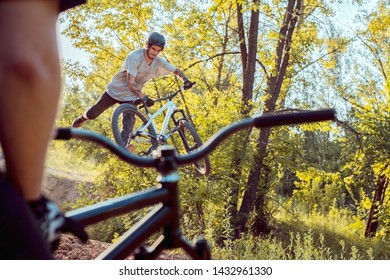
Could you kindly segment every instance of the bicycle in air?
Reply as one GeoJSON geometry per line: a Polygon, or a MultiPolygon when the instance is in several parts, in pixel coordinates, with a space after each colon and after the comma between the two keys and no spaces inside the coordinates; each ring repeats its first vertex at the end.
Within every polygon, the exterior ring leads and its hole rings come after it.
{"type": "Polygon", "coordinates": [[[67,212],[65,216],[70,219],[86,226],[137,210],[151,208],[144,218],[130,228],[113,244],[99,255],[97,259],[124,259],[131,255],[136,259],[156,259],[165,250],[180,248],[193,259],[211,259],[211,250],[206,239],[201,237],[194,243],[188,241],[183,235],[180,225],[180,204],[178,192],[180,178],[177,167],[195,163],[205,158],[227,138],[234,133],[244,129],[267,127],[331,120],[335,120],[335,112],[331,109],[324,109],[291,113],[275,113],[252,118],[243,119],[221,129],[202,145],[188,154],[178,154],[173,146],[165,145],[158,148],[152,157],[146,157],[130,153],[124,146],[115,144],[114,142],[95,132],[81,129],[67,128],[58,128],[56,139],[64,140],[79,139],[85,141],[90,141],[105,147],[122,160],[128,163],[139,167],[155,169],[158,173],[156,186],[153,186],[146,190],[125,195],[67,212]],[[161,233],[153,244],[148,245],[151,238],[155,233],[161,233]]]}
{"type": "MultiPolygon", "coordinates": [[[[185,89],[181,87],[179,90],[164,97],[154,100],[154,103],[161,103],[161,107],[156,112],[152,113],[146,104],[139,100],[134,105],[125,103],[120,105],[114,110],[111,121],[113,134],[116,142],[120,146],[128,148],[131,152],[144,157],[151,157],[159,146],[168,145],[174,146],[178,154],[188,154],[197,150],[203,143],[198,133],[183,110],[178,108],[174,102],[174,98],[185,89]],[[158,118],[163,118],[162,125],[158,128],[156,124],[158,118]],[[125,122],[126,119],[132,118],[132,121],[125,122]],[[125,132],[126,136],[121,135],[125,132]]],[[[205,155],[193,164],[197,172],[202,175],[206,176],[210,173],[211,167],[209,156],[205,155]]]]}

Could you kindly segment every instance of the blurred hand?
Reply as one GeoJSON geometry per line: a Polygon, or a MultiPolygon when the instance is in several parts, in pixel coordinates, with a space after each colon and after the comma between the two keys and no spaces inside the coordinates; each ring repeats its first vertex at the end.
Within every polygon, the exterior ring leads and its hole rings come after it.
{"type": "Polygon", "coordinates": [[[190,89],[195,83],[196,82],[191,82],[191,81],[187,79],[187,80],[184,81],[184,82],[183,88],[186,90],[190,89]]]}
{"type": "Polygon", "coordinates": [[[154,105],[154,100],[152,100],[152,99],[147,96],[149,95],[145,95],[142,99],[141,97],[142,102],[148,107],[150,107],[154,105]]]}

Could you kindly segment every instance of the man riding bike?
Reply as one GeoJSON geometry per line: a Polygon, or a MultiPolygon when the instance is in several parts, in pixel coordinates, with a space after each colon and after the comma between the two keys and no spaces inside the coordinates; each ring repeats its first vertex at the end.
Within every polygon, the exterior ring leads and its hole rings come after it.
{"type": "MultiPolygon", "coordinates": [[[[80,127],[85,121],[95,119],[106,110],[115,104],[129,103],[132,104],[138,99],[145,101],[147,106],[152,106],[154,102],[146,95],[141,91],[146,82],[156,77],[163,76],[172,73],[181,79],[184,83],[184,88],[188,89],[193,85],[181,70],[171,64],[158,55],[164,50],[166,43],[166,38],[160,33],[152,31],[149,35],[143,48],[130,52],[123,63],[122,67],[113,77],[111,81],[107,86],[105,91],[94,105],[88,109],[80,116],[75,119],[72,125],[74,127],[80,127]]],[[[123,128],[121,133],[123,142],[126,143],[134,125],[134,119],[133,115],[129,114],[125,116],[123,128]]],[[[134,152],[135,147],[130,144],[127,146],[129,151],[134,152]]]]}

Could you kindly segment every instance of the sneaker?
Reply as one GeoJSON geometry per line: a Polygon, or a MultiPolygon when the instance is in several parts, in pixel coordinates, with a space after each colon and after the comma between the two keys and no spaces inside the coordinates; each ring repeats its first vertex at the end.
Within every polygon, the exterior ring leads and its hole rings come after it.
{"type": "Polygon", "coordinates": [[[46,241],[50,246],[53,251],[58,247],[61,234],[63,228],[65,224],[65,218],[63,214],[59,210],[56,204],[43,196],[38,200],[29,202],[29,205],[37,220],[40,228],[46,241]]]}
{"type": "Polygon", "coordinates": [[[39,227],[43,235],[44,239],[50,247],[51,250],[54,251],[58,248],[60,241],[61,234],[64,232],[68,232],[79,238],[82,242],[86,243],[89,237],[82,224],[68,217],[65,217],[63,213],[60,212],[56,204],[48,199],[44,196],[41,196],[41,198],[35,201],[27,202],[34,215],[37,220],[38,227],[39,227]]]}
{"type": "Polygon", "coordinates": [[[72,127],[77,128],[81,126],[82,126],[82,125],[87,119],[83,116],[82,115],[78,117],[73,121],[72,126],[72,127]]]}
{"type": "Polygon", "coordinates": [[[133,144],[128,144],[126,148],[127,148],[128,151],[135,154],[136,152],[136,146],[133,144]]]}

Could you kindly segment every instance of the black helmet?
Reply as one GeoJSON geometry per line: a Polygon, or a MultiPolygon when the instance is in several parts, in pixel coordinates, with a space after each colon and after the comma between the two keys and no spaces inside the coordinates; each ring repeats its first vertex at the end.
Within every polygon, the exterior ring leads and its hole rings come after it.
{"type": "Polygon", "coordinates": [[[149,34],[147,41],[148,47],[152,46],[150,45],[155,45],[161,47],[163,49],[164,49],[166,42],[165,37],[161,34],[157,32],[153,32],[149,34]]]}

